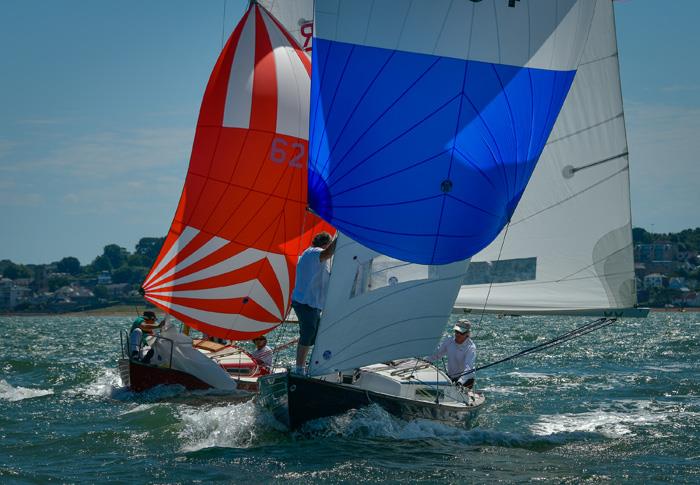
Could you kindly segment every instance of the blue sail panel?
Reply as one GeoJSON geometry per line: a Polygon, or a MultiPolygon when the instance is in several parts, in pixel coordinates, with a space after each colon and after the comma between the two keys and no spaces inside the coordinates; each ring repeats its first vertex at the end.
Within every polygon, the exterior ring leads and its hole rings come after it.
{"type": "Polygon", "coordinates": [[[393,257],[422,264],[443,264],[468,258],[489,244],[507,223],[523,193],[572,82],[575,72],[529,68],[358,45],[316,38],[313,59],[309,171],[309,204],[316,213],[361,244],[393,257]]]}

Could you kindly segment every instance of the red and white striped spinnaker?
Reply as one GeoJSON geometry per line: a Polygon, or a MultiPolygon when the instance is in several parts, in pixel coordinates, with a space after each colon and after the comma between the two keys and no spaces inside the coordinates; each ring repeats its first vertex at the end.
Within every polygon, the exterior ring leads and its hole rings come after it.
{"type": "Polygon", "coordinates": [[[189,325],[209,335],[240,340],[266,333],[283,321],[289,308],[297,258],[317,231],[333,229],[307,211],[307,153],[310,77],[310,61],[295,41],[265,9],[252,2],[223,49],[213,70],[203,98],[189,168],[178,208],[162,249],[143,285],[146,299],[189,325]]]}

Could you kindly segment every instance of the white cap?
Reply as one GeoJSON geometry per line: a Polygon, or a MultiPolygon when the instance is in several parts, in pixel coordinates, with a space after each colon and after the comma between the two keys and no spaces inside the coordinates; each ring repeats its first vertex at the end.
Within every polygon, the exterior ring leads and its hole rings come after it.
{"type": "Polygon", "coordinates": [[[471,323],[469,320],[463,319],[465,320],[460,320],[454,325],[453,330],[462,334],[471,332],[471,323]]]}

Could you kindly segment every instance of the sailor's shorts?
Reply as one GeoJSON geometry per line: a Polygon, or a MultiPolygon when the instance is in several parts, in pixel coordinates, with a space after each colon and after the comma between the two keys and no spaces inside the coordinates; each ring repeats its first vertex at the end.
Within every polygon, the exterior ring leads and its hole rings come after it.
{"type": "Polygon", "coordinates": [[[299,344],[303,346],[311,346],[315,343],[321,312],[321,310],[292,300],[292,306],[299,322],[300,337],[299,344]]]}

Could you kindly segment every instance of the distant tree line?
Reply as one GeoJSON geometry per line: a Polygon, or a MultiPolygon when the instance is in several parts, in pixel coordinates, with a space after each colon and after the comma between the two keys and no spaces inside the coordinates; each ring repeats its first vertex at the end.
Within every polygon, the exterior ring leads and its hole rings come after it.
{"type": "Polygon", "coordinates": [[[633,228],[633,242],[636,244],[650,244],[661,241],[667,241],[671,243],[678,244],[679,251],[695,251],[700,252],[700,228],[690,229],[686,229],[677,233],[651,233],[642,228],[633,228]]]}
{"type": "MultiPolygon", "coordinates": [[[[56,275],[49,278],[49,289],[52,291],[77,279],[96,276],[104,271],[110,271],[113,283],[127,283],[139,286],[143,281],[148,271],[153,264],[164,242],[165,237],[144,237],[139,240],[132,253],[116,244],[109,244],[104,247],[102,253],[87,265],[82,265],[76,257],[68,256],[50,264],[55,267],[55,272],[65,276],[56,275]]],[[[686,229],[677,233],[651,233],[642,228],[634,228],[632,232],[634,244],[649,244],[660,241],[666,241],[677,244],[680,251],[695,251],[700,252],[700,228],[686,229]]],[[[2,277],[14,280],[24,278],[34,278],[37,269],[44,268],[48,265],[18,264],[8,260],[0,260],[0,273],[2,277]]]]}
{"type": "Polygon", "coordinates": [[[8,260],[0,260],[0,273],[2,277],[11,279],[32,278],[38,284],[40,272],[45,272],[47,266],[51,266],[53,271],[48,277],[48,290],[53,291],[72,282],[95,278],[104,271],[110,272],[113,283],[125,283],[137,286],[141,284],[155,260],[166,238],[144,237],[139,240],[133,253],[116,244],[109,244],[103,248],[103,252],[87,265],[82,265],[76,257],[68,256],[48,265],[18,264],[8,260]]]}

